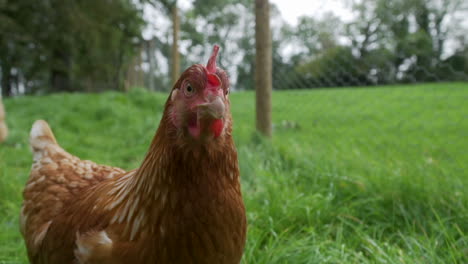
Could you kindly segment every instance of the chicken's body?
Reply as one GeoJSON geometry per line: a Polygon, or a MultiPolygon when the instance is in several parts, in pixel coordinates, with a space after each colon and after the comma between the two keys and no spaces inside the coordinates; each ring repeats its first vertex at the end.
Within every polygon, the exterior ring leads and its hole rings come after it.
{"type": "MultiPolygon", "coordinates": [[[[24,203],[21,214],[21,230],[26,242],[31,263],[239,263],[245,242],[246,228],[245,212],[240,189],[237,156],[231,134],[230,113],[226,112],[223,118],[224,129],[215,133],[213,138],[204,132],[202,124],[199,131],[200,139],[187,141],[188,130],[177,130],[178,125],[171,114],[177,110],[173,105],[175,94],[166,103],[165,113],[148,152],[140,168],[129,172],[79,159],[69,154],[60,148],[47,124],[43,121],[37,121],[31,132],[31,143],[34,155],[34,162],[30,178],[24,192],[24,203]]],[[[215,102],[207,107],[211,112],[221,109],[215,102]]]]}

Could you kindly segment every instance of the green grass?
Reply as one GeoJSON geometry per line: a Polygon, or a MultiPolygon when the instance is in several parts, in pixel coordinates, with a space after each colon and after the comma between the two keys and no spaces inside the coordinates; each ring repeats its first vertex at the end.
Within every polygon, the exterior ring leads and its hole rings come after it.
{"type": "MultiPolygon", "coordinates": [[[[250,92],[235,93],[231,95],[234,118],[235,138],[239,153],[244,197],[248,212],[249,230],[243,263],[468,263],[468,83],[451,83],[352,89],[333,89],[277,92],[273,94],[273,118],[275,125],[274,137],[270,142],[254,135],[254,94],[250,92]]],[[[167,96],[135,90],[129,94],[105,93],[96,95],[64,94],[39,97],[24,97],[5,100],[11,134],[7,142],[0,146],[0,263],[27,263],[24,246],[18,230],[18,217],[21,200],[21,193],[31,165],[31,155],[28,149],[28,132],[33,121],[40,118],[49,120],[59,141],[64,148],[83,158],[128,169],[138,167],[160,119],[162,106],[167,96]]]]}

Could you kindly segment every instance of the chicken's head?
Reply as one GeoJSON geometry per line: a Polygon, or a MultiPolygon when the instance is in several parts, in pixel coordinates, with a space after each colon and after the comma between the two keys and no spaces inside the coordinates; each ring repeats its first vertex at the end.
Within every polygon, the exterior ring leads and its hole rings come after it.
{"type": "Polygon", "coordinates": [[[230,116],[228,95],[229,91],[229,81],[226,72],[216,66],[216,58],[219,50],[219,46],[215,45],[211,56],[206,66],[199,64],[193,65],[183,72],[181,76],[174,86],[168,101],[169,118],[172,124],[176,129],[179,135],[195,140],[205,140],[216,139],[222,136],[225,132],[227,127],[230,123],[230,116]]]}

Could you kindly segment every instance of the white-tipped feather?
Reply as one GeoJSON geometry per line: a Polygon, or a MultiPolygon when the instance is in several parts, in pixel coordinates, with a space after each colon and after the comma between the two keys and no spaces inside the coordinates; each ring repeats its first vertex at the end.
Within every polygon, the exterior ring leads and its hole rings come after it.
{"type": "Polygon", "coordinates": [[[35,162],[42,157],[42,153],[46,147],[46,146],[51,145],[57,145],[57,142],[53,133],[46,121],[41,120],[37,120],[33,125],[30,134],[30,143],[34,157],[35,162]]]}
{"type": "Polygon", "coordinates": [[[99,250],[101,255],[104,250],[108,255],[112,251],[113,241],[109,237],[106,231],[104,230],[99,232],[93,232],[81,235],[77,232],[75,241],[76,247],[74,251],[75,256],[79,263],[90,263],[91,259],[99,250]]]}

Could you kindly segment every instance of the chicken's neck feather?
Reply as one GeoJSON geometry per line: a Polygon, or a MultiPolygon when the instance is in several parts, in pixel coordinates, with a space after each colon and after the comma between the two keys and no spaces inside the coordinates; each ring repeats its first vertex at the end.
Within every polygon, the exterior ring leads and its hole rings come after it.
{"type": "Polygon", "coordinates": [[[114,202],[109,209],[114,210],[115,214],[111,222],[122,223],[127,223],[126,232],[132,240],[138,234],[138,230],[149,223],[159,222],[158,218],[162,211],[175,210],[183,201],[200,199],[207,202],[206,196],[215,196],[227,189],[240,193],[239,174],[237,155],[232,138],[229,131],[219,144],[205,147],[184,147],[174,142],[169,125],[163,117],[159,128],[152,142],[148,152],[140,168],[117,180],[112,192],[116,195],[114,202]]]}

